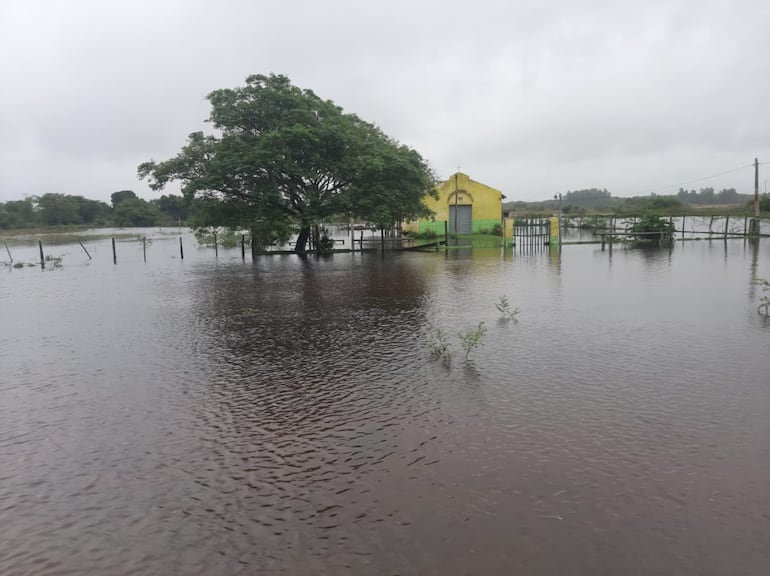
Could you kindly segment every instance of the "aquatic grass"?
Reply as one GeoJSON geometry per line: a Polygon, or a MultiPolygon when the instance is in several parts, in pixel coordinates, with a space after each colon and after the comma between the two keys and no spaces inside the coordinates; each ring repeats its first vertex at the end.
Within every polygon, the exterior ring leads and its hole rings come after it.
{"type": "Polygon", "coordinates": [[[487,248],[500,247],[502,242],[501,237],[496,235],[483,233],[475,233],[471,234],[449,234],[450,242],[446,249],[461,248],[487,248]]]}

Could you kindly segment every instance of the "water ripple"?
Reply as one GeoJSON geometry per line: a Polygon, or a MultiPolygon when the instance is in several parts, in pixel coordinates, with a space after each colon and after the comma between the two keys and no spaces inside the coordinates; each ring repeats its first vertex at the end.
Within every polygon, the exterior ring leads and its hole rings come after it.
{"type": "Polygon", "coordinates": [[[753,270],[770,269],[766,254],[703,244],[662,254],[615,250],[611,256],[589,246],[553,254],[502,256],[498,251],[385,257],[340,256],[320,261],[277,257],[250,264],[193,250],[184,262],[65,267],[60,274],[2,275],[0,349],[0,525],[0,572],[5,575],[118,574],[765,574],[770,564],[766,536],[770,529],[768,333],[755,317],[746,287],[753,270]],[[451,366],[429,360],[424,341],[438,326],[446,331],[456,352],[451,366]],[[488,328],[483,345],[464,363],[456,334],[483,321],[488,328]],[[500,322],[493,304],[504,293],[521,312],[515,322],[500,322]]]}

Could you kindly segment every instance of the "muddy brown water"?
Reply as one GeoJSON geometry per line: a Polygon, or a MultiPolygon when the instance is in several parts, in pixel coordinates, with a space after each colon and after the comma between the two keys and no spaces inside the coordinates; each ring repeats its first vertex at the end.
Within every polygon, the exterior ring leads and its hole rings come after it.
{"type": "MultiPolygon", "coordinates": [[[[770,324],[755,313],[760,293],[752,279],[770,276],[770,242],[755,247],[742,241],[681,243],[668,250],[601,250],[596,246],[568,246],[561,253],[505,254],[496,249],[422,254],[338,254],[326,261],[279,255],[241,262],[239,251],[187,248],[183,262],[176,256],[177,238],[154,238],[146,265],[136,240],[120,242],[118,266],[114,266],[108,240],[92,240],[90,263],[77,244],[57,246],[61,268],[0,270],[0,575],[121,574],[293,574],[764,575],[770,573],[770,324]],[[447,332],[455,353],[450,367],[430,359],[425,342],[437,327],[447,332]],[[456,333],[485,321],[483,345],[464,362],[456,333]],[[502,322],[494,304],[503,293],[520,311],[515,322],[502,322]]],[[[20,258],[34,261],[36,246],[13,245],[20,258]]]]}

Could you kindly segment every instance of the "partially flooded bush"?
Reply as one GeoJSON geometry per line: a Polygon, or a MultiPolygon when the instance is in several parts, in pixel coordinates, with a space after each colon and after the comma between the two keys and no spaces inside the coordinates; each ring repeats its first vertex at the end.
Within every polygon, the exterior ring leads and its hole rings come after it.
{"type": "Polygon", "coordinates": [[[449,342],[448,341],[447,336],[439,327],[434,334],[430,335],[426,344],[427,344],[432,356],[440,359],[448,365],[451,361],[451,356],[452,356],[449,342]]]}
{"type": "Polygon", "coordinates": [[[511,307],[506,295],[502,295],[498,301],[495,305],[497,310],[501,313],[503,319],[507,321],[515,317],[515,315],[519,313],[519,309],[511,307]]]}
{"type": "Polygon", "coordinates": [[[459,336],[463,350],[465,351],[465,359],[468,360],[472,351],[483,344],[482,338],[486,332],[486,328],[483,321],[481,321],[476,328],[469,328],[464,333],[460,333],[459,336]]]}

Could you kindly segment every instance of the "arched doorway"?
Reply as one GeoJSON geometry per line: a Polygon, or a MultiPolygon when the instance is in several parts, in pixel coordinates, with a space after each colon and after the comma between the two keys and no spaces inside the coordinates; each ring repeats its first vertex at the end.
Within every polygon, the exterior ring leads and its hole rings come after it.
{"type": "Polygon", "coordinates": [[[456,234],[472,234],[472,214],[473,200],[471,196],[463,190],[456,191],[448,196],[449,212],[448,225],[449,233],[456,234]]]}

